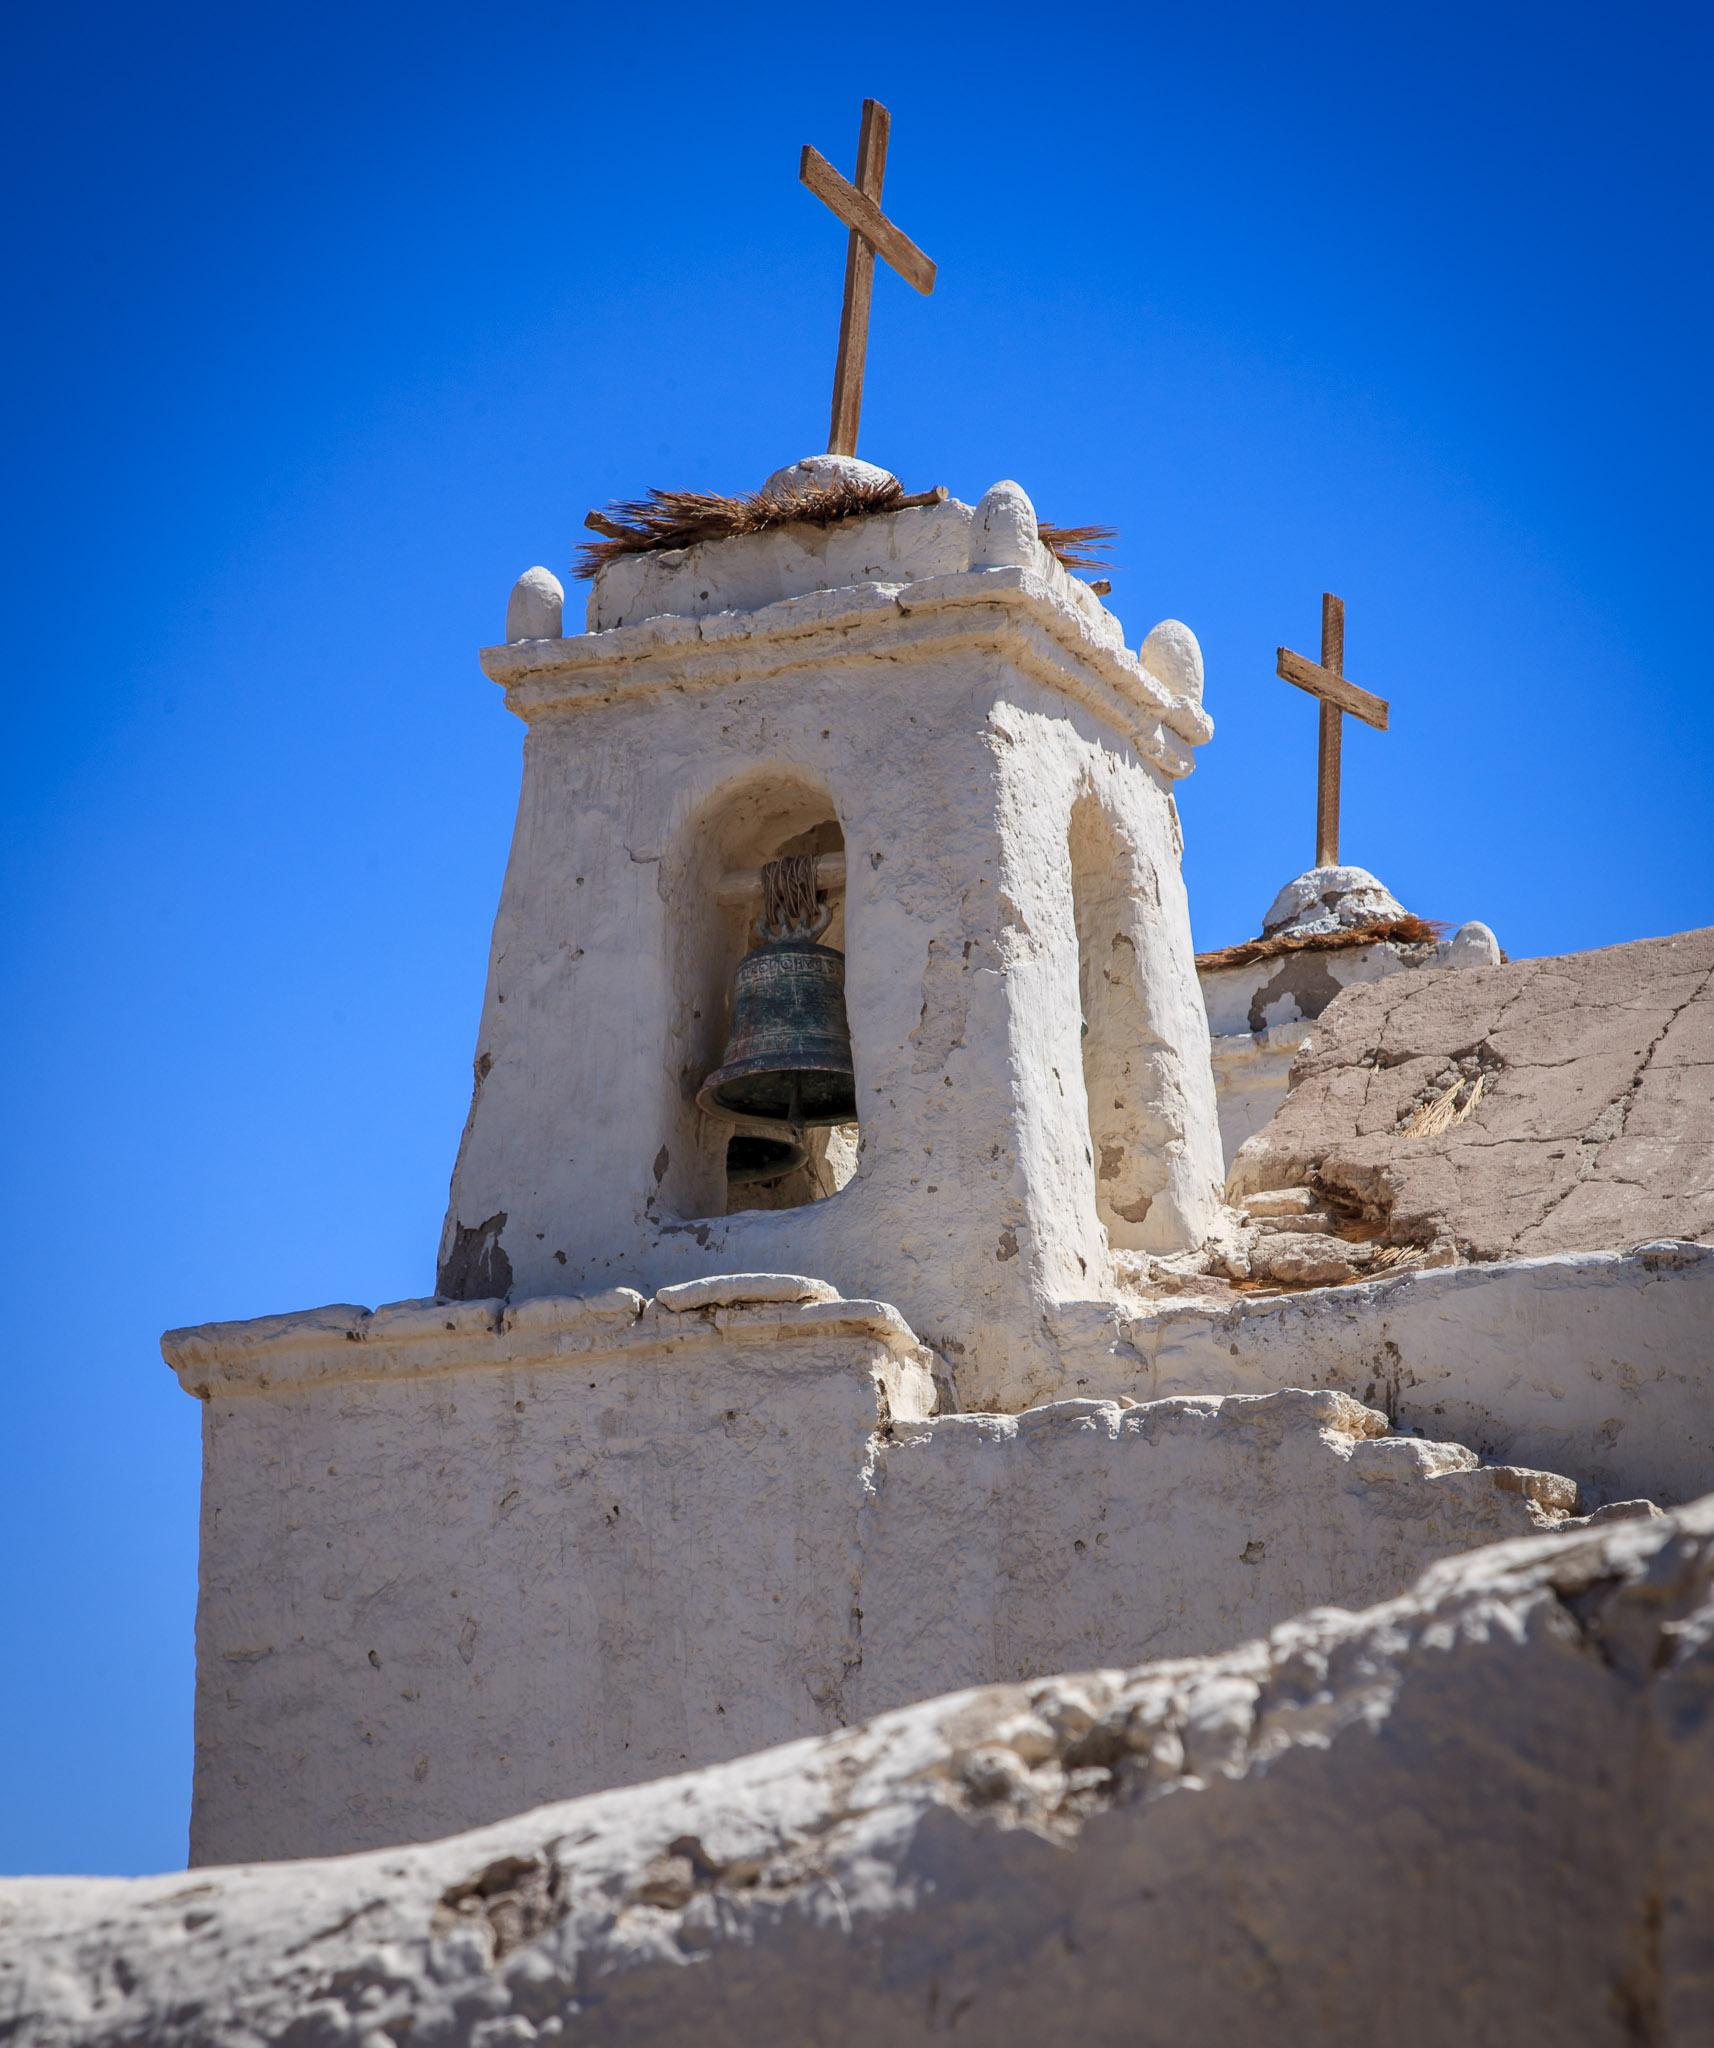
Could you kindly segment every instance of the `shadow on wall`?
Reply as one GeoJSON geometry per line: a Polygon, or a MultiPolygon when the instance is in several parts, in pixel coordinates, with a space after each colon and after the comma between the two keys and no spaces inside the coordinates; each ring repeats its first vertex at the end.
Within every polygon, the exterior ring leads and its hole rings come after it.
{"type": "Polygon", "coordinates": [[[1151,1242],[1147,1227],[1150,1208],[1169,1180],[1169,1147],[1178,1132],[1162,1110],[1169,1092],[1163,1043],[1151,1027],[1132,926],[1159,906],[1158,879],[1121,839],[1096,797],[1087,794],[1074,805],[1070,819],[1069,844],[1082,1019],[1082,1058],[1097,1213],[1115,1250],[1166,1249],[1151,1242]]]}

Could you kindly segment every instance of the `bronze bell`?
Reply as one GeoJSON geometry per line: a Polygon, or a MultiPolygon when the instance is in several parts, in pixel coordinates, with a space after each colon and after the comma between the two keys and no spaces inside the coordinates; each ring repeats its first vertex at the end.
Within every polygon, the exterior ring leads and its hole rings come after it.
{"type": "Polygon", "coordinates": [[[782,1124],[747,1121],[728,1138],[726,1154],[726,1175],[729,1185],[742,1186],[777,1180],[806,1164],[809,1152],[803,1135],[782,1124]]]}
{"type": "MultiPolygon", "coordinates": [[[[816,891],[814,856],[802,856],[767,864],[763,869],[764,913],[757,926],[762,942],[739,961],[734,980],[731,1027],[723,1064],[707,1077],[697,1098],[700,1108],[727,1120],[756,1120],[784,1127],[778,1138],[812,1127],[846,1124],[857,1121],[854,1070],[844,999],[844,954],[815,942],[831,921],[832,909],[816,891]]],[[[791,1169],[783,1166],[744,1176],[761,1180],[791,1169]]]]}

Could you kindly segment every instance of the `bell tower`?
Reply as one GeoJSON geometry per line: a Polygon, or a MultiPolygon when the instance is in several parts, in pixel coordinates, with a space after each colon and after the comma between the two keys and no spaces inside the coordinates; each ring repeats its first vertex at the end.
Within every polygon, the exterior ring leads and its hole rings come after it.
{"type": "MultiPolygon", "coordinates": [[[[1195,637],[1169,620],[1130,653],[1118,621],[1043,543],[1024,491],[1001,482],[972,507],[947,499],[610,558],[592,580],[585,633],[562,638],[554,579],[532,570],[513,595],[507,644],[484,651],[482,665],[528,728],[518,822],[493,938],[470,1112],[454,1174],[437,1281],[442,1297],[526,1299],[756,1271],[798,1273],[892,1303],[949,1362],[965,1404],[1017,1408],[1058,1386],[1053,1308],[1114,1296],[1127,1258],[1198,1244],[1220,1199],[1220,1156],[1204,1011],[1194,968],[1172,788],[1210,733],[1195,637]],[[818,1028],[849,1031],[851,1121],[799,1119],[733,1074],[772,1071],[755,1025],[757,928],[766,890],[810,890],[795,941],[817,976],[818,1028]]],[[[898,489],[886,472],[848,457],[813,457],[770,480],[770,493],[837,483],[898,489]]]]}

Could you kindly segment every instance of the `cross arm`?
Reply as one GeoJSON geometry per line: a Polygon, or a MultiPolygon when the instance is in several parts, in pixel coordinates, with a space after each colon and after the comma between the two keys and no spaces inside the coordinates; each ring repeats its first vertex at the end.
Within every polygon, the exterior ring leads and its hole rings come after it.
{"type": "Polygon", "coordinates": [[[1389,703],[1350,683],[1346,679],[1284,647],[1277,649],[1277,674],[1300,689],[1382,731],[1388,730],[1389,703]]]}
{"type": "Polygon", "coordinates": [[[800,162],[800,180],[848,226],[864,238],[882,258],[924,296],[932,293],[937,265],[891,223],[871,199],[842,176],[813,146],[805,145],[800,162]]]}

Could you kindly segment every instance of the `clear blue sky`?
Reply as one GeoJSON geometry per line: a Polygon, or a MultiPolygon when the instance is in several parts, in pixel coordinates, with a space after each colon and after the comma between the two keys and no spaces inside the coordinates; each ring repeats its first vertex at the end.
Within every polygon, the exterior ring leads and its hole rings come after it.
{"type": "Polygon", "coordinates": [[[158,1362],[163,1326],[425,1292],[467,1089],[490,922],[512,822],[521,732],[475,664],[523,567],[565,567],[585,509],[654,484],[744,488],[824,441],[844,235],[795,179],[805,140],[850,171],[864,93],[893,110],[888,209],[941,266],[933,300],[878,280],[862,453],[969,500],[1002,475],[1022,480],[1046,518],[1121,528],[1113,602],[1135,640],[1167,614],[1200,633],[1217,736],[1181,795],[1197,943],[1236,941],[1312,853],[1314,707],[1271,674],[1277,642],[1314,653],[1321,590],[1347,598],[1349,673],[1394,702],[1388,736],[1347,724],[1345,849],[1426,916],[1487,919],[1517,957],[1710,922],[1708,11],[1686,5],[936,7],[392,5],[119,8],[98,4],[14,19],[2,131],[9,197],[6,855],[10,1300],[0,1516],[7,1630],[0,1704],[0,1870],[141,1871],[182,1862],[189,1779],[199,1415],[158,1362]]]}

